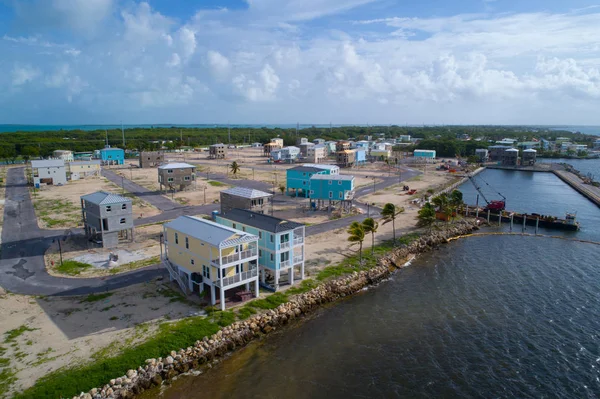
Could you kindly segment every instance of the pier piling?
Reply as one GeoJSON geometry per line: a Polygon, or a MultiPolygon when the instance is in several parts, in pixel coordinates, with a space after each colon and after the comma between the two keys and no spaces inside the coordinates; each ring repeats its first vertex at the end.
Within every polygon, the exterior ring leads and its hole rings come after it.
{"type": "Polygon", "coordinates": [[[489,225],[490,222],[490,211],[488,208],[487,215],[487,221],[489,225]]]}
{"type": "Polygon", "coordinates": [[[511,213],[510,222],[510,232],[512,232],[513,228],[513,220],[514,214],[511,213]]]}
{"type": "Polygon", "coordinates": [[[537,217],[536,222],[535,232],[536,236],[538,234],[539,218],[540,217],[537,217]]]}

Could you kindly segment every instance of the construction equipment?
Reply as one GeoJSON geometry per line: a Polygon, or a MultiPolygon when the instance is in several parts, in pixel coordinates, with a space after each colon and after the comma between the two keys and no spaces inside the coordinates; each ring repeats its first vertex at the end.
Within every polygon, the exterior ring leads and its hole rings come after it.
{"type": "MultiPolygon", "coordinates": [[[[501,194],[501,193],[496,191],[499,196],[502,197],[502,200],[496,200],[488,201],[488,200],[483,193],[480,187],[475,180],[472,172],[468,172],[467,176],[469,180],[474,186],[477,191],[486,203],[486,208],[485,206],[484,210],[501,211],[505,209],[506,205],[506,197],[501,194]]],[[[487,186],[493,189],[488,183],[481,179],[487,186]]]]}

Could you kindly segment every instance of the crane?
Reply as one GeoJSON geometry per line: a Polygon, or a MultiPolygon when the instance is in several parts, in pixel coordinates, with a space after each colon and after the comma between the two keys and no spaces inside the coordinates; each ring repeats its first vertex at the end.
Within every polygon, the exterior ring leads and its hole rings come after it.
{"type": "MultiPolygon", "coordinates": [[[[467,176],[477,191],[481,196],[486,203],[486,207],[483,209],[488,210],[497,211],[501,211],[505,209],[506,201],[506,197],[499,192],[496,193],[503,199],[501,200],[495,200],[489,201],[485,196],[482,191],[480,186],[476,182],[472,173],[468,173],[467,176]]],[[[485,181],[483,182],[491,188],[491,186],[485,181]]]]}

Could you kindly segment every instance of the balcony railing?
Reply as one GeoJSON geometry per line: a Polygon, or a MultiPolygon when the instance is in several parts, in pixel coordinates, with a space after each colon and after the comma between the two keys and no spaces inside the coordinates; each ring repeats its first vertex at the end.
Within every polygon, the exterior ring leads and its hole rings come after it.
{"type": "Polygon", "coordinates": [[[293,241],[294,245],[295,246],[300,245],[304,243],[304,237],[297,237],[296,239],[295,237],[293,241]]]}
{"type": "Polygon", "coordinates": [[[297,264],[302,262],[304,258],[303,259],[303,255],[296,255],[298,256],[294,256],[293,260],[295,265],[296,264],[297,264]]]}
{"type": "Polygon", "coordinates": [[[281,242],[279,248],[281,250],[287,249],[290,248],[290,242],[288,241],[286,242],[281,242]]]}
{"type": "Polygon", "coordinates": [[[290,266],[291,264],[290,260],[285,260],[287,261],[281,261],[280,264],[280,268],[286,268],[290,266]]]}
{"type": "Polygon", "coordinates": [[[239,273],[233,276],[224,278],[222,280],[222,287],[221,284],[221,280],[216,280],[213,284],[220,288],[229,286],[233,284],[241,282],[258,276],[258,268],[253,268],[253,269],[239,273]]]}
{"type": "Polygon", "coordinates": [[[211,262],[218,266],[222,266],[231,263],[241,261],[256,256],[257,252],[256,248],[252,248],[244,251],[225,256],[221,257],[219,263],[219,259],[215,259],[211,262]]]}

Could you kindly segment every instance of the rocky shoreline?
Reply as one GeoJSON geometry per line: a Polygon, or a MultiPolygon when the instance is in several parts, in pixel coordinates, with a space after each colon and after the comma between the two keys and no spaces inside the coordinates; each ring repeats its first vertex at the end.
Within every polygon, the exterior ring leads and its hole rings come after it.
{"type": "Polygon", "coordinates": [[[110,380],[104,387],[95,388],[72,399],[133,398],[144,391],[170,380],[179,375],[213,361],[263,335],[267,334],[297,318],[312,312],[324,304],[329,303],[353,294],[368,286],[374,285],[389,277],[395,271],[403,266],[409,256],[426,252],[441,244],[447,243],[451,238],[467,234],[479,229],[473,220],[464,220],[454,224],[444,231],[431,232],[409,244],[397,248],[379,260],[379,265],[369,270],[354,273],[322,284],[308,292],[298,295],[289,301],[272,310],[252,316],[245,320],[236,322],[222,329],[211,336],[195,342],[194,346],[172,352],[166,358],[150,359],[136,370],[128,370],[126,375],[110,380]]]}

